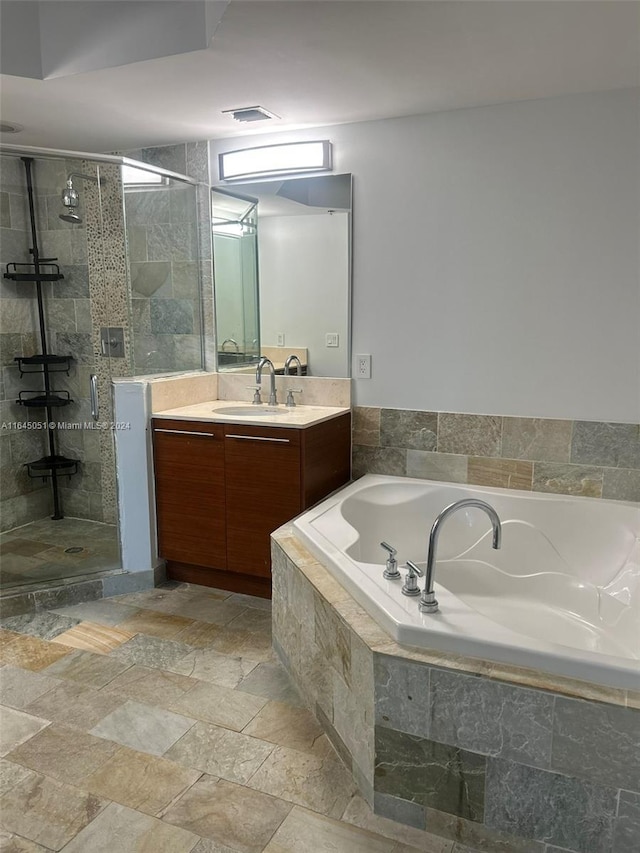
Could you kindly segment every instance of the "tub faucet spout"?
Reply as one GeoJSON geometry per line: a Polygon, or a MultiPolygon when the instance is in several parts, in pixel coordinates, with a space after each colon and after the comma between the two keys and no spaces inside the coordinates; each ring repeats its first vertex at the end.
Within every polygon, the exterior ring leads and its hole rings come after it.
{"type": "Polygon", "coordinates": [[[476,507],[486,512],[490,519],[493,527],[493,535],[492,546],[495,550],[501,547],[501,524],[498,514],[492,506],[484,501],[477,499],[463,499],[448,506],[441,511],[434,522],[430,532],[428,547],[425,588],[420,599],[419,607],[422,612],[429,613],[434,613],[438,611],[438,602],[435,597],[434,584],[436,554],[439,532],[444,521],[451,515],[461,509],[469,507],[476,507]]]}

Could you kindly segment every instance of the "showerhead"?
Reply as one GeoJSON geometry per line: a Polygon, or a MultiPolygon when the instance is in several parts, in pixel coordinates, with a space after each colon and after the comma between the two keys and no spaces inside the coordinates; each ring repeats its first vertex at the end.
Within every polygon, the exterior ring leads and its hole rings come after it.
{"type": "Polygon", "coordinates": [[[73,188],[73,178],[77,178],[99,184],[104,183],[95,176],[79,173],[70,173],[67,179],[65,188],[62,192],[62,203],[68,210],[64,213],[59,214],[59,219],[75,224],[83,223],[82,217],[75,211],[79,206],[79,192],[73,188]]]}
{"type": "Polygon", "coordinates": [[[64,213],[59,214],[59,218],[65,221],[76,224],[82,222],[81,217],[74,211],[79,205],[79,193],[73,187],[72,176],[69,175],[65,188],[62,192],[62,203],[68,210],[64,213]]]}
{"type": "Polygon", "coordinates": [[[73,207],[69,207],[67,212],[59,214],[60,219],[70,223],[77,224],[82,223],[82,217],[73,211],[73,207]]]}
{"type": "Polygon", "coordinates": [[[79,200],[79,194],[73,187],[72,177],[70,175],[66,183],[66,187],[62,193],[62,203],[67,207],[72,208],[78,206],[79,200]]]}

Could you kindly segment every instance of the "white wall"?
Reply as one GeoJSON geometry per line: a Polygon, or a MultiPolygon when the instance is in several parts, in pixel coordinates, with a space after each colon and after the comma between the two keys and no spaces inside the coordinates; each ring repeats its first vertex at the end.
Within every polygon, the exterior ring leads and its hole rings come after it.
{"type": "MultiPolygon", "coordinates": [[[[353,352],[373,355],[373,379],[355,382],[355,403],[361,405],[513,415],[637,422],[640,418],[639,154],[640,148],[638,90],[570,96],[279,134],[276,139],[330,138],[334,144],[334,171],[354,174],[353,319],[353,352]]],[[[218,152],[238,147],[238,138],[211,143],[214,170],[218,152]]],[[[246,138],[246,146],[264,144],[269,135],[246,138]]]]}
{"type": "Polygon", "coordinates": [[[261,340],[263,345],[276,346],[278,331],[285,334],[285,347],[306,347],[308,351],[309,373],[315,376],[347,376],[350,368],[348,354],[348,315],[349,225],[347,212],[336,212],[332,214],[264,217],[259,220],[259,244],[261,340]],[[339,347],[326,348],[327,332],[338,332],[339,347]]]}
{"type": "Polygon", "coordinates": [[[118,422],[131,424],[129,429],[116,430],[115,437],[119,532],[120,536],[122,568],[130,572],[140,572],[155,569],[159,562],[157,550],[155,504],[150,427],[151,406],[149,384],[144,380],[126,380],[116,379],[113,385],[114,405],[114,417],[118,422]]]}

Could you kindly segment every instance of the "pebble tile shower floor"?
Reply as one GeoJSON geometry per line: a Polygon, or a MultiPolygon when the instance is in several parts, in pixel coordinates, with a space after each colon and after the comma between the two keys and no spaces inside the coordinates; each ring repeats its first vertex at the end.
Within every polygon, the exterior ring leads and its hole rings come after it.
{"type": "Polygon", "coordinates": [[[3,620],[0,632],[0,849],[9,853],[131,853],[151,850],[155,853],[395,853],[474,853],[467,847],[373,815],[311,713],[306,710],[271,648],[270,601],[186,584],[170,584],[165,587],[3,620]]]}

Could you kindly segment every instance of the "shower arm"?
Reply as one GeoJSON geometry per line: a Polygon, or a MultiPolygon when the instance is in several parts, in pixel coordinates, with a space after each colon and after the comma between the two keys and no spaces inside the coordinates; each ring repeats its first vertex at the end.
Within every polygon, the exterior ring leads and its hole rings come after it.
{"type": "Polygon", "coordinates": [[[67,177],[67,183],[75,178],[79,178],[93,182],[98,184],[102,184],[105,179],[99,179],[98,177],[81,173],[77,173],[69,173],[67,177]]]}

